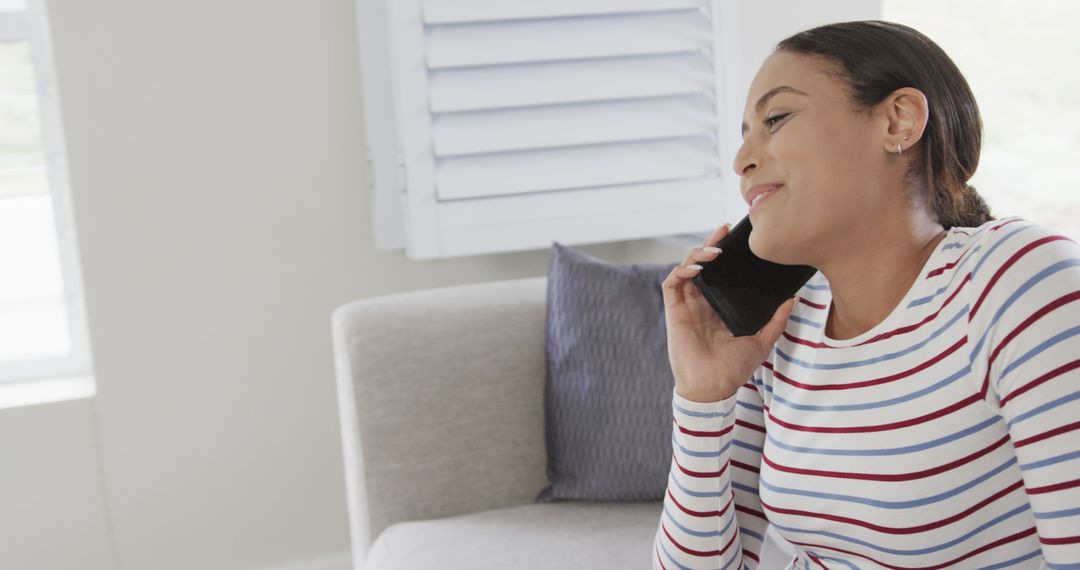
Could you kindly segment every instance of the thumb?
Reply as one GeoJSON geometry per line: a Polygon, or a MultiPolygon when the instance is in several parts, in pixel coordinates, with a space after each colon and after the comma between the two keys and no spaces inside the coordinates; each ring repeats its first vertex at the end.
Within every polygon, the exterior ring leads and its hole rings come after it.
{"type": "Polygon", "coordinates": [[[770,347],[775,344],[786,327],[787,322],[790,315],[798,301],[798,296],[795,296],[781,304],[777,309],[771,319],[754,335],[758,340],[766,346],[770,347]]]}

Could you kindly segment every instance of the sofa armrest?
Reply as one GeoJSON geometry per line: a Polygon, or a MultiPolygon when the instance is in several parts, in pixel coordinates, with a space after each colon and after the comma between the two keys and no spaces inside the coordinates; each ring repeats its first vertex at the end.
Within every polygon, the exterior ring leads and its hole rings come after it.
{"type": "Polygon", "coordinates": [[[331,319],[353,554],[358,569],[372,541],[387,527],[401,521],[438,518],[535,502],[536,495],[548,484],[544,421],[546,276],[416,291],[353,301],[335,308],[331,319]]]}

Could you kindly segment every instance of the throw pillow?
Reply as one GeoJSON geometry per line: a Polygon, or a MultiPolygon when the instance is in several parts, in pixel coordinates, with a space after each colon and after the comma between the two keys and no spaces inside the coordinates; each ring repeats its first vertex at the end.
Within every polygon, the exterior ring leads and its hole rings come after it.
{"type": "Polygon", "coordinates": [[[552,246],[547,285],[547,304],[545,426],[548,457],[547,472],[551,484],[537,496],[538,503],[566,500],[601,501],[642,501],[663,499],[671,462],[671,399],[674,382],[668,357],[661,283],[677,263],[618,266],[555,242],[552,246]]]}

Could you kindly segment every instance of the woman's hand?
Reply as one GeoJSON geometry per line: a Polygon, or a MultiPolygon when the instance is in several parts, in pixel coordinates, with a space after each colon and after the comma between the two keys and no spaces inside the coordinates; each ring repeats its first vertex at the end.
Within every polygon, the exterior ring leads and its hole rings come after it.
{"type": "MultiPolygon", "coordinates": [[[[756,335],[735,337],[712,308],[692,279],[702,268],[694,262],[712,260],[722,253],[699,247],[693,249],[681,265],[675,267],[662,284],[666,321],[668,352],[678,394],[688,400],[700,402],[714,402],[727,399],[749,380],[755,370],[765,360],[784,329],[796,299],[789,299],[779,306],[768,323],[756,335]]],[[[730,230],[730,223],[718,229],[703,245],[710,246],[725,237],[730,230]]]]}

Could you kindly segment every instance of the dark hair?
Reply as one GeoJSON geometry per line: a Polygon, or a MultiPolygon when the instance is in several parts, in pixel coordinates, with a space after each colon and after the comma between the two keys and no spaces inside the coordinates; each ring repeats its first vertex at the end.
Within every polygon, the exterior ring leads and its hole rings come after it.
{"type": "Polygon", "coordinates": [[[922,137],[922,151],[908,175],[916,174],[914,192],[925,190],[930,206],[945,230],[955,226],[975,227],[994,219],[982,197],[967,182],[977,169],[981,147],[982,124],[977,104],[967,82],[954,63],[937,44],[918,31],[900,24],[876,20],[835,23],[805,30],[779,42],[775,51],[824,57],[832,66],[830,72],[838,75],[848,86],[852,103],[860,110],[868,110],[902,87],[913,87],[925,94],[929,107],[928,123],[922,137]]]}

